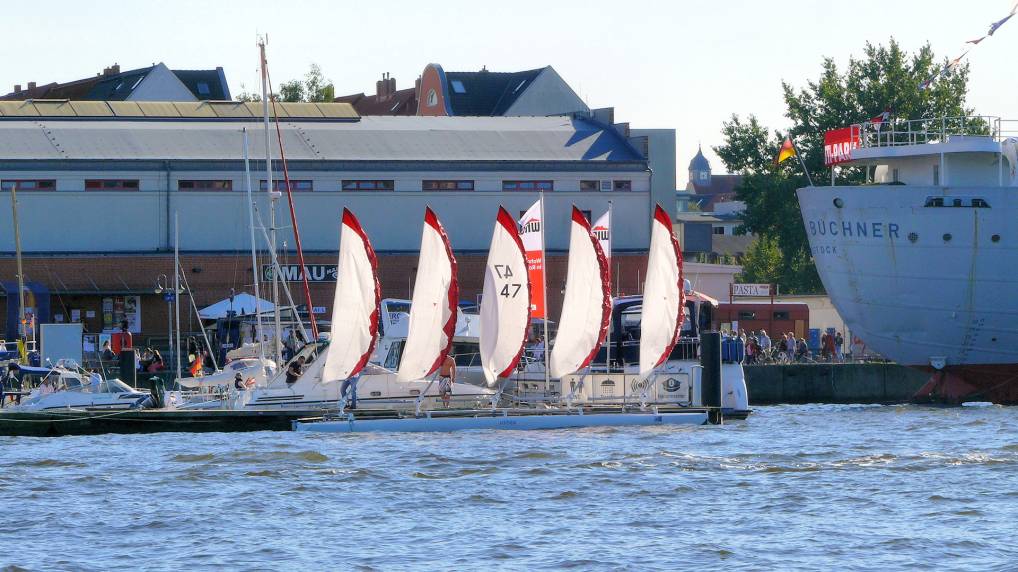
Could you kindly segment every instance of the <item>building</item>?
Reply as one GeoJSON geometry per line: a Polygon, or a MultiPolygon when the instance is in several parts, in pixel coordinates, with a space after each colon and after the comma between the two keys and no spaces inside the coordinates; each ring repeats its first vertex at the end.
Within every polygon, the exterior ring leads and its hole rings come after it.
{"type": "MultiPolygon", "coordinates": [[[[34,285],[39,321],[82,321],[91,333],[111,328],[129,309],[142,340],[166,335],[167,305],[154,291],[159,275],[173,275],[172,251],[179,235],[183,271],[199,307],[251,288],[252,270],[241,130],[249,130],[252,175],[262,220],[269,212],[259,104],[238,102],[52,101],[0,102],[0,204],[10,204],[10,190],[17,190],[26,279],[34,285]]],[[[557,315],[565,273],[569,212],[573,203],[595,218],[613,204],[616,229],[613,250],[614,291],[625,293],[641,292],[652,210],[660,187],[674,193],[674,174],[654,172],[646,153],[615,127],[581,116],[523,117],[359,116],[348,103],[278,105],[297,217],[308,265],[335,265],[340,214],[345,206],[357,213],[379,253],[383,295],[404,298],[414,277],[424,208],[430,204],[445,224],[459,262],[462,298],[472,301],[481,290],[482,272],[497,206],[519,213],[545,194],[549,293],[552,316],[557,315]]],[[[0,271],[8,297],[15,297],[9,281],[15,276],[11,209],[0,209],[0,271]]],[[[285,198],[277,206],[283,264],[296,262],[285,198]]],[[[315,308],[328,317],[334,288],[326,272],[311,287],[315,308]]],[[[0,310],[11,336],[14,312],[9,301],[0,310]]],[[[278,160],[274,162],[271,188],[284,189],[278,160]]],[[[192,312],[185,312],[184,320],[194,325],[192,312]]]]}
{"type": "Polygon", "coordinates": [[[418,99],[419,79],[416,86],[400,90],[396,89],[396,79],[385,73],[382,78],[376,82],[376,90],[373,96],[361,93],[338,97],[333,101],[341,103],[349,103],[360,116],[379,115],[396,115],[400,116],[417,115],[418,111],[418,99]]]}
{"type": "Polygon", "coordinates": [[[63,83],[50,82],[39,86],[35,81],[29,81],[24,89],[18,84],[11,93],[0,96],[0,100],[10,100],[15,101],[41,99],[81,101],[175,101],[179,102],[221,100],[230,100],[231,96],[223,68],[219,66],[213,70],[170,70],[163,62],[148,67],[122,72],[119,63],[106,67],[100,75],[63,83]]]}
{"type": "Polygon", "coordinates": [[[702,153],[702,147],[690,162],[688,171],[689,179],[685,195],[692,194],[692,197],[685,199],[697,205],[697,210],[708,212],[716,211],[716,204],[736,200],[736,190],[741,183],[742,175],[719,174],[713,174],[710,163],[702,153]]]}

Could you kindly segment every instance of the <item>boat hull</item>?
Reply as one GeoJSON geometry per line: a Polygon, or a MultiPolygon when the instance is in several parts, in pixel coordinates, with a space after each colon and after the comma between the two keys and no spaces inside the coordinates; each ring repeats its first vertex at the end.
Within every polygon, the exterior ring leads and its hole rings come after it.
{"type": "Polygon", "coordinates": [[[917,398],[927,401],[957,402],[975,399],[1018,404],[1018,282],[1018,238],[1014,231],[1014,221],[1018,219],[1018,194],[1008,187],[931,187],[879,186],[815,187],[798,190],[798,198],[813,259],[830,298],[851,331],[853,352],[864,346],[896,362],[936,373],[917,398]],[[927,206],[931,197],[944,197],[943,204],[952,204],[955,197],[969,205],[973,196],[984,199],[990,208],[927,206]]]}
{"type": "Polygon", "coordinates": [[[708,423],[708,413],[704,410],[684,412],[650,413],[607,413],[529,414],[517,415],[495,414],[463,416],[427,416],[416,418],[378,419],[358,419],[353,416],[345,420],[331,421],[293,421],[293,430],[303,432],[345,433],[380,432],[450,432],[464,430],[545,430],[599,427],[680,425],[702,425],[708,423]]]}

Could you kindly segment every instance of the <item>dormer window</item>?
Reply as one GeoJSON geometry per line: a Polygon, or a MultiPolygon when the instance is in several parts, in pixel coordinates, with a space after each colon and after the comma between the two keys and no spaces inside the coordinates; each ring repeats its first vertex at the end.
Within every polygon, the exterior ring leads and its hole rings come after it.
{"type": "Polygon", "coordinates": [[[436,90],[432,89],[427,93],[426,104],[428,107],[432,107],[437,106],[438,102],[436,90]]]}
{"type": "Polygon", "coordinates": [[[460,80],[451,80],[450,84],[454,93],[464,94],[466,92],[465,87],[460,80]]]}

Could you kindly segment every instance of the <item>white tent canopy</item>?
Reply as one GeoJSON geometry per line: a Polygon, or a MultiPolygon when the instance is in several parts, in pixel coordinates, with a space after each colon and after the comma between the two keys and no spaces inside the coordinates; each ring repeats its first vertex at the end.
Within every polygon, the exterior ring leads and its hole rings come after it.
{"type": "Polygon", "coordinates": [[[245,292],[235,294],[232,298],[227,298],[200,310],[198,315],[202,319],[207,319],[211,320],[224,318],[228,317],[229,312],[233,312],[235,316],[243,316],[254,315],[256,312],[256,301],[257,307],[263,314],[274,310],[274,306],[271,302],[264,300],[260,300],[254,296],[245,292]]]}

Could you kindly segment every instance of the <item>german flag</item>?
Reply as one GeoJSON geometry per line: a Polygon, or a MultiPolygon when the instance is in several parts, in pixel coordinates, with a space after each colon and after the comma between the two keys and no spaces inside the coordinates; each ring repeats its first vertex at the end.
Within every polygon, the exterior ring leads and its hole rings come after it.
{"type": "Polygon", "coordinates": [[[775,165],[778,165],[784,161],[796,155],[796,151],[790,137],[786,137],[785,141],[784,141],[774,162],[775,165]]]}

